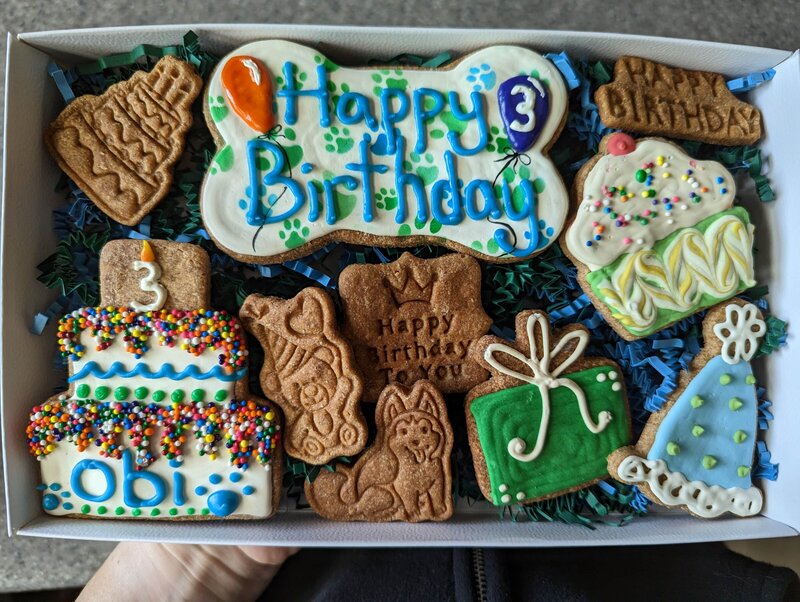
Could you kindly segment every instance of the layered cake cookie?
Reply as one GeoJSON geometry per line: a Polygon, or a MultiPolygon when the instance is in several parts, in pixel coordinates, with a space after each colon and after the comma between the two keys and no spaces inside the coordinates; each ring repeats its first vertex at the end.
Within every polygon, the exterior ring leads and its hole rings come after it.
{"type": "Polygon", "coordinates": [[[101,255],[101,306],[79,308],[62,317],[57,328],[60,353],[69,363],[69,389],[32,408],[27,434],[30,451],[39,460],[43,509],[49,514],[112,518],[168,519],[177,518],[267,518],[276,511],[281,487],[280,415],[275,407],[247,392],[247,349],[244,330],[235,316],[208,308],[210,267],[205,251],[193,245],[161,241],[118,240],[106,244],[101,255]]]}

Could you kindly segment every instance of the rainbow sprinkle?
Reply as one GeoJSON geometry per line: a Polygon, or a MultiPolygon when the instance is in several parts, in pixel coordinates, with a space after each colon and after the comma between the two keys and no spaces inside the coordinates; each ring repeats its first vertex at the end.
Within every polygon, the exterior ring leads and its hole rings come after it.
{"type": "Polygon", "coordinates": [[[62,358],[74,361],[81,359],[87,350],[80,340],[82,333],[88,329],[96,343],[95,351],[101,351],[111,346],[117,336],[121,334],[126,345],[126,350],[139,360],[147,350],[151,336],[157,333],[159,346],[180,347],[197,357],[210,347],[219,353],[219,363],[229,372],[245,367],[247,352],[244,332],[236,318],[223,311],[209,310],[166,310],[137,312],[129,307],[84,307],[65,315],[59,322],[57,337],[62,358]]]}
{"type": "Polygon", "coordinates": [[[73,443],[82,452],[94,443],[102,456],[115,459],[121,458],[123,448],[117,437],[126,431],[130,445],[136,452],[137,469],[144,468],[156,460],[150,450],[150,439],[159,431],[161,455],[172,461],[182,461],[184,445],[193,434],[199,455],[208,455],[211,460],[216,459],[223,439],[233,466],[244,470],[254,456],[261,465],[267,465],[280,439],[280,428],[274,412],[269,406],[246,400],[234,400],[221,404],[190,401],[186,403],[173,402],[166,406],[151,403],[110,401],[104,402],[82,399],[70,399],[61,394],[58,399],[32,409],[26,432],[30,453],[40,460],[57,448],[56,444],[63,440],[73,443]]]}

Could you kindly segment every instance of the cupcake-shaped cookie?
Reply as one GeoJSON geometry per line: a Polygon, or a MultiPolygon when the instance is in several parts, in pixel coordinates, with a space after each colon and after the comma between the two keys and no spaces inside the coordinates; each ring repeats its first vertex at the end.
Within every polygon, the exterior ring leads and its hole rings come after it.
{"type": "Polygon", "coordinates": [[[650,335],[689,315],[732,297],[755,284],[753,269],[753,228],[746,210],[734,205],[735,183],[730,173],[718,162],[694,160],[675,144],[656,138],[634,139],[624,133],[614,133],[602,140],[599,153],[579,171],[575,182],[576,216],[562,238],[562,248],[577,265],[580,284],[613,328],[623,337],[630,340],[650,335]]]}

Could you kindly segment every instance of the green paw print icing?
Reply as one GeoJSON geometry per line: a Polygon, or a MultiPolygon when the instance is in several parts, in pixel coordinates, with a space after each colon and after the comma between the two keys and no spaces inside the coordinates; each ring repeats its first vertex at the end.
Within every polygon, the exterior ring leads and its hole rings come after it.
{"type": "Polygon", "coordinates": [[[430,153],[425,153],[423,156],[413,152],[409,156],[411,161],[404,161],[403,166],[406,171],[414,171],[422,180],[426,187],[430,186],[437,178],[439,174],[439,169],[434,163],[434,156],[430,153]]]}
{"type": "Polygon", "coordinates": [[[501,135],[501,131],[498,127],[493,125],[489,129],[487,140],[486,150],[490,152],[496,152],[499,154],[505,154],[510,147],[508,140],[505,136],[501,135]]]}
{"type": "Polygon", "coordinates": [[[233,146],[229,145],[226,145],[215,155],[213,164],[210,169],[211,175],[216,174],[218,171],[223,172],[227,171],[233,166],[234,160],[233,146]]]}
{"type": "Polygon", "coordinates": [[[217,123],[223,120],[228,114],[229,110],[227,105],[223,96],[216,96],[218,97],[208,96],[209,113],[213,122],[217,123]]]}
{"type": "MultiPolygon", "coordinates": [[[[427,227],[431,235],[432,234],[436,234],[442,229],[442,224],[435,219],[431,219],[427,222],[423,222],[415,218],[414,223],[414,229],[421,231],[427,227]]],[[[398,230],[398,236],[408,236],[412,234],[412,230],[410,224],[402,224],[398,230]]],[[[419,232],[418,235],[425,235],[425,232],[419,232]]]]}
{"type": "Polygon", "coordinates": [[[343,154],[352,149],[354,145],[354,141],[350,136],[350,132],[348,128],[341,128],[341,131],[337,126],[332,126],[329,132],[326,132],[323,137],[326,142],[325,149],[331,153],[343,154]]]}
{"type": "Polygon", "coordinates": [[[373,93],[377,96],[380,96],[382,88],[393,88],[406,91],[408,87],[408,81],[404,78],[402,69],[382,69],[372,75],[372,79],[376,84],[373,89],[373,93]]]}
{"type": "Polygon", "coordinates": [[[314,55],[314,60],[316,64],[322,64],[329,73],[339,70],[339,66],[331,61],[327,58],[324,58],[318,55],[314,55]]]}
{"type": "Polygon", "coordinates": [[[301,227],[301,221],[297,219],[290,220],[288,219],[283,222],[283,230],[279,231],[279,236],[284,242],[285,246],[289,249],[293,249],[305,244],[306,238],[310,232],[309,228],[305,226],[301,227]]]}
{"type": "Polygon", "coordinates": [[[389,211],[394,210],[397,206],[398,200],[396,191],[393,187],[389,189],[385,188],[381,188],[375,195],[376,204],[377,208],[389,211]]]}

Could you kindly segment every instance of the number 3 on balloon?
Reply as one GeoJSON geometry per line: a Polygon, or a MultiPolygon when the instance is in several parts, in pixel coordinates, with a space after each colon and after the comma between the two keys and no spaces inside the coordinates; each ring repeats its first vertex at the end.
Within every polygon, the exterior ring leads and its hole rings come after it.
{"type": "MultiPolygon", "coordinates": [[[[535,126],[535,122],[534,107],[537,99],[533,92],[533,88],[518,84],[511,89],[511,95],[523,94],[523,99],[515,105],[515,109],[518,115],[527,119],[524,123],[517,119],[510,123],[509,127],[518,132],[531,132],[535,126]]],[[[527,79],[540,95],[544,98],[544,91],[541,87],[540,83],[534,78],[527,79]]]]}

